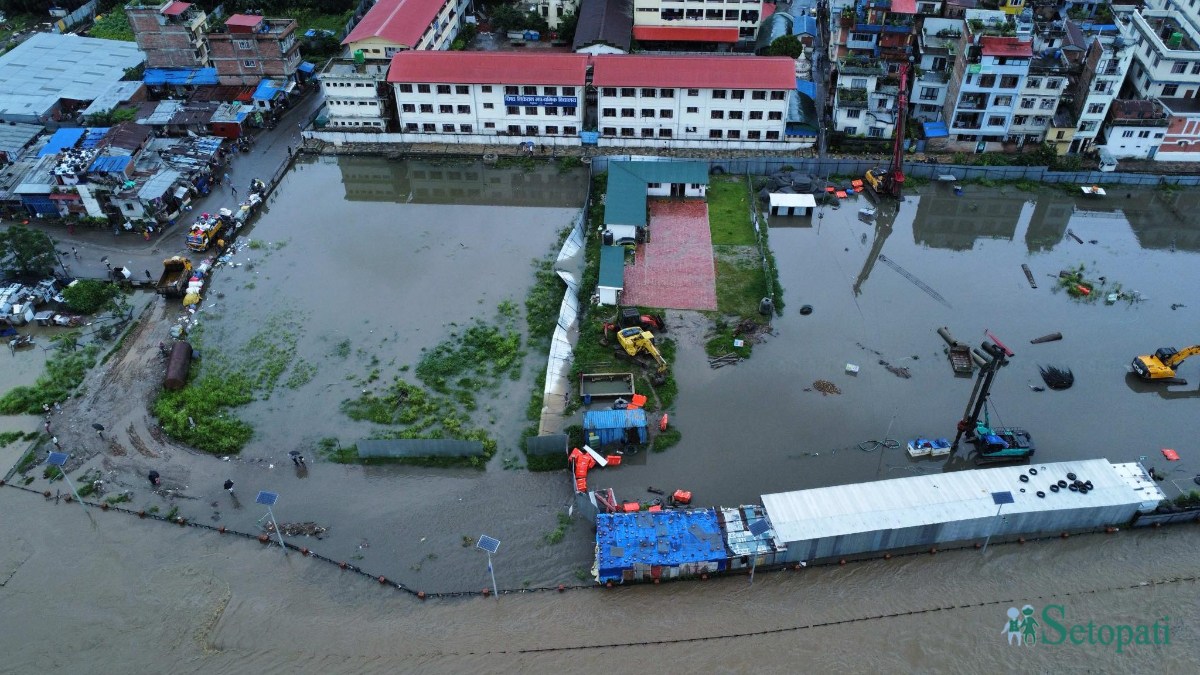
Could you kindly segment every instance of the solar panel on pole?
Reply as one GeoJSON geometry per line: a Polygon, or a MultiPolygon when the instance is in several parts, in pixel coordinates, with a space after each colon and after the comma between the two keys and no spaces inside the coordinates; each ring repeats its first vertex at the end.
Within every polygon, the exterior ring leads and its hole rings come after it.
{"type": "Polygon", "coordinates": [[[256,503],[267,507],[267,514],[270,519],[280,545],[285,555],[287,554],[287,549],[283,539],[281,529],[278,524],[273,513],[272,506],[278,501],[279,494],[261,490],[256,497],[256,503]]]}
{"type": "Polygon", "coordinates": [[[46,463],[50,466],[54,466],[59,468],[59,473],[70,489],[72,494],[85,510],[94,527],[96,527],[96,523],[89,512],[86,509],[87,505],[83,501],[69,477],[65,469],[65,465],[69,459],[69,454],[61,452],[50,452],[47,458],[46,463]]]}
{"type": "MultiPolygon", "coordinates": [[[[764,519],[759,519],[749,524],[749,531],[752,537],[756,538],[770,530],[770,524],[764,519]]],[[[752,585],[756,568],[756,564],[758,555],[758,546],[756,540],[751,552],[752,558],[752,564],[749,583],[752,585]]]]}
{"type": "Polygon", "coordinates": [[[486,535],[480,535],[475,548],[486,551],[488,562],[488,571],[491,577],[494,595],[499,599],[498,589],[495,577],[491,556],[498,551],[501,541],[486,535]]]}
{"type": "MultiPolygon", "coordinates": [[[[999,491],[997,492],[992,492],[991,495],[994,504],[998,506],[997,512],[995,518],[999,518],[1003,505],[1016,502],[1013,495],[1010,491],[999,491]]],[[[981,551],[981,554],[985,553],[990,542],[990,539],[995,530],[995,524],[993,521],[993,526],[986,539],[981,551]]]]}

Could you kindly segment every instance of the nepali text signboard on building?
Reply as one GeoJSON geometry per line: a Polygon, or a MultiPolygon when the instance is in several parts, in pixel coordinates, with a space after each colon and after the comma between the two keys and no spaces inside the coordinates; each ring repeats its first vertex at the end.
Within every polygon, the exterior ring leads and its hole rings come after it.
{"type": "Polygon", "coordinates": [[[505,106],[555,106],[573,108],[577,107],[577,97],[557,96],[519,95],[505,95],[504,100],[505,106]]]}

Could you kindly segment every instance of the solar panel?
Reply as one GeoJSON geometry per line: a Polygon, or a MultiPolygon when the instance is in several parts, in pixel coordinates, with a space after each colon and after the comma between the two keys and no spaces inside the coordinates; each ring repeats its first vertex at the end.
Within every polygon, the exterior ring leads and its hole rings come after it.
{"type": "Polygon", "coordinates": [[[770,527],[766,520],[757,520],[750,523],[749,528],[750,533],[756,537],[768,531],[770,527]]]}
{"type": "Polygon", "coordinates": [[[481,535],[476,545],[478,549],[484,550],[492,554],[498,553],[497,552],[501,542],[497,539],[486,535],[481,535]]]}
{"type": "Polygon", "coordinates": [[[1014,503],[1014,498],[1011,492],[1005,491],[1001,492],[995,492],[991,493],[994,504],[999,505],[1014,503]]]}
{"type": "Polygon", "coordinates": [[[265,491],[260,491],[256,498],[256,503],[262,505],[273,506],[277,501],[279,494],[265,491]]]}
{"type": "Polygon", "coordinates": [[[66,453],[58,452],[51,452],[48,457],[47,464],[60,467],[64,466],[70,456],[66,453]]]}

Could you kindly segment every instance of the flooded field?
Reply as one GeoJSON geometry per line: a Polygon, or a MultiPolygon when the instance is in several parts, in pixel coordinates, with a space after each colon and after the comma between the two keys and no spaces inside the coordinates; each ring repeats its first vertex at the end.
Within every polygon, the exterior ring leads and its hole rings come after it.
{"type": "MultiPolygon", "coordinates": [[[[859,442],[954,434],[972,383],[952,374],[937,327],[977,346],[988,329],[1017,352],[993,388],[993,422],[1028,428],[1039,448],[1034,462],[1099,457],[1145,461],[1163,473],[1169,496],[1191,488],[1200,466],[1193,436],[1200,362],[1188,361],[1179,372],[1192,386],[1167,388],[1135,382],[1125,371],[1134,355],[1200,342],[1193,289],[1200,287],[1200,204],[1186,193],[1119,193],[1095,202],[1058,192],[1032,193],[967,186],[965,196],[934,184],[871,224],[859,221],[855,200],[810,219],[777,219],[770,234],[788,304],[770,339],[742,364],[711,371],[703,353],[704,316],[671,312],[679,396],[670,416],[684,440],[663,454],[643,454],[589,479],[627,499],[648,499],[647,486],[693,490],[698,506],[755,503],[763,493],[956,469],[960,464],[909,460],[900,449],[860,449],[859,442]],[[1083,264],[1088,277],[1138,293],[1141,301],[1082,302],[1056,287],[1057,272],[1083,264]],[[1040,392],[1039,364],[1067,367],[1077,376],[1073,389],[1040,392]],[[840,395],[810,390],[818,378],[836,383],[840,395]],[[1065,339],[1038,346],[1028,340],[1057,330],[1065,339]],[[1182,461],[1166,463],[1162,448],[1176,448],[1182,461]],[[1031,288],[1020,265],[1028,264],[1039,288],[1031,288]]],[[[546,165],[531,172],[473,164],[324,158],[300,163],[277,190],[231,267],[219,269],[199,314],[206,353],[234,352],[266,328],[295,337],[284,382],[304,363],[304,376],[235,412],[255,426],[255,436],[239,458],[220,459],[192,453],[122,459],[131,470],[113,484],[136,491],[132,506],[168,505],[145,489],[145,470],[159,467],[179,495],[171,501],[185,518],[253,532],[262,513],[252,500],[258,489],[279,492],[278,519],[328,526],[325,538],[300,542],[320,553],[430,592],[481,588],[489,582],[481,554],[464,543],[484,532],[504,541],[495,569],[502,589],[587,581],[593,554],[593,530],[577,517],[558,544],[546,539],[573,498],[566,473],[537,474],[507,467],[525,422],[525,407],[543,356],[527,353],[522,374],[482,400],[475,418],[501,447],[486,470],[336,465],[311,454],[320,438],[350,444],[378,429],[342,414],[341,403],[396,377],[409,379],[422,354],[475,319],[491,320],[504,301],[520,306],[533,281],[530,261],[547,254],[584,199],[587,175],[546,165]],[[293,467],[285,453],[296,447],[311,453],[308,468],[293,467]],[[220,485],[234,479],[241,499],[231,500],[220,485]]],[[[389,670],[402,658],[406,668],[487,666],[492,651],[738,633],[745,627],[785,627],[913,609],[918,596],[938,606],[1053,596],[1066,576],[1072,589],[1114,589],[1196,571],[1190,527],[1122,536],[1115,566],[1098,562],[1096,537],[1075,538],[1059,547],[998,547],[988,553],[983,579],[963,571],[980,560],[967,552],[788,577],[772,574],[749,590],[741,579],[615,593],[545,594],[439,605],[420,614],[408,600],[380,599],[358,579],[342,584],[337,571],[261,550],[203,544],[206,563],[166,559],[204,535],[182,530],[158,543],[162,527],[109,519],[96,536],[101,557],[132,537],[146,537],[169,570],[151,579],[176,627],[217,655],[197,656],[189,639],[167,638],[167,650],[215,672],[319,664],[323,670],[389,670]],[[261,647],[307,636],[331,624],[338,649],[261,647]],[[1027,570],[1029,588],[1011,589],[1012,568],[1027,570]],[[260,634],[251,629],[284,614],[289,620],[260,634]]],[[[744,671],[763,650],[857,670],[902,664],[944,669],[999,635],[1004,609],[989,605],[930,616],[922,625],[895,620],[706,643],[653,648],[684,662],[744,671]],[[871,646],[839,661],[829,644],[871,646]],[[963,623],[980,627],[959,638],[930,642],[929,633],[957,635],[963,623]]],[[[1197,595],[1193,582],[1156,591],[1112,590],[1088,600],[1087,608],[1131,620],[1159,612],[1195,616],[1197,595]]],[[[505,664],[572,669],[572,654],[530,653],[504,656],[505,664]]],[[[652,648],[638,647],[590,655],[632,665],[652,648]]],[[[999,662],[1043,671],[1055,660],[1021,661],[995,650],[999,662]]],[[[1166,671],[1188,672],[1189,656],[1162,653],[1166,671]]],[[[94,568],[121,589],[119,564],[94,568]]],[[[1097,670],[1127,664],[1110,653],[1092,664],[1097,670]]],[[[41,550],[28,531],[18,552],[41,550]]]]}
{"type": "Polygon", "coordinates": [[[857,444],[890,436],[903,444],[915,436],[952,436],[971,392],[972,380],[954,377],[936,328],[947,325],[956,338],[977,347],[988,329],[1016,353],[998,377],[991,396],[993,422],[1028,428],[1038,447],[1034,462],[1103,457],[1116,461],[1144,460],[1168,476],[1164,488],[1170,497],[1193,488],[1200,466],[1191,419],[1200,396],[1200,362],[1187,361],[1180,370],[1189,387],[1144,384],[1126,373],[1132,358],[1164,346],[1183,347],[1200,342],[1199,301],[1192,290],[1200,287],[1200,217],[1196,197],[1182,193],[1123,193],[1095,202],[1053,191],[1037,193],[966,186],[966,195],[956,198],[949,186],[933,185],[908,198],[894,218],[882,214],[874,227],[859,221],[856,211],[867,202],[853,199],[812,219],[776,219],[771,235],[788,306],[774,324],[777,335],[737,367],[708,370],[701,344],[681,344],[675,369],[681,389],[672,419],[684,433],[682,443],[665,454],[648,456],[646,466],[603,474],[622,495],[641,497],[647,485],[692,489],[704,504],[754,503],[764,493],[941,471],[960,463],[910,460],[901,449],[865,452],[857,444]],[[1057,272],[1083,264],[1089,278],[1106,277],[1108,287],[1139,292],[1144,301],[1081,302],[1056,286],[1057,272]],[[1077,377],[1071,390],[1035,392],[1030,387],[1043,387],[1038,366],[1069,367],[1077,377]],[[810,388],[818,378],[835,382],[842,394],[826,396],[810,388]],[[880,253],[944,300],[944,304],[877,257],[880,253]],[[1029,340],[1058,330],[1062,341],[1031,346],[1029,340]],[[1180,462],[1165,462],[1161,448],[1187,449],[1180,462]],[[1032,290],[1020,265],[1028,263],[1039,288],[1032,290]],[[890,373],[880,361],[910,372],[908,380],[890,373]],[[857,377],[845,374],[846,363],[860,366],[857,377]],[[802,304],[814,306],[811,316],[798,313],[802,304]]]}

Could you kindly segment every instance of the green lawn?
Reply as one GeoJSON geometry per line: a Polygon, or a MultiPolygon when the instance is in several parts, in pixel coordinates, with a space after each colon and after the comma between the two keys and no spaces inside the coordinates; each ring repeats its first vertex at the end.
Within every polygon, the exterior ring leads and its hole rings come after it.
{"type": "Polygon", "coordinates": [[[719,177],[713,176],[707,194],[711,237],[713,245],[728,245],[753,246],[756,240],[750,214],[750,208],[748,190],[744,181],[734,177],[719,177]]]}
{"type": "Polygon", "coordinates": [[[308,9],[290,9],[285,15],[296,19],[298,26],[298,33],[302,36],[307,29],[320,29],[333,31],[337,37],[341,37],[346,25],[353,14],[353,9],[339,14],[324,14],[308,9]]]}
{"type": "Polygon", "coordinates": [[[123,7],[115,7],[107,13],[100,16],[88,32],[90,37],[134,42],[135,38],[127,16],[123,7]]]}
{"type": "Polygon", "coordinates": [[[714,257],[716,258],[718,311],[722,314],[750,318],[756,317],[760,300],[767,295],[766,281],[755,249],[751,247],[743,247],[723,246],[714,248],[714,257]]]}

